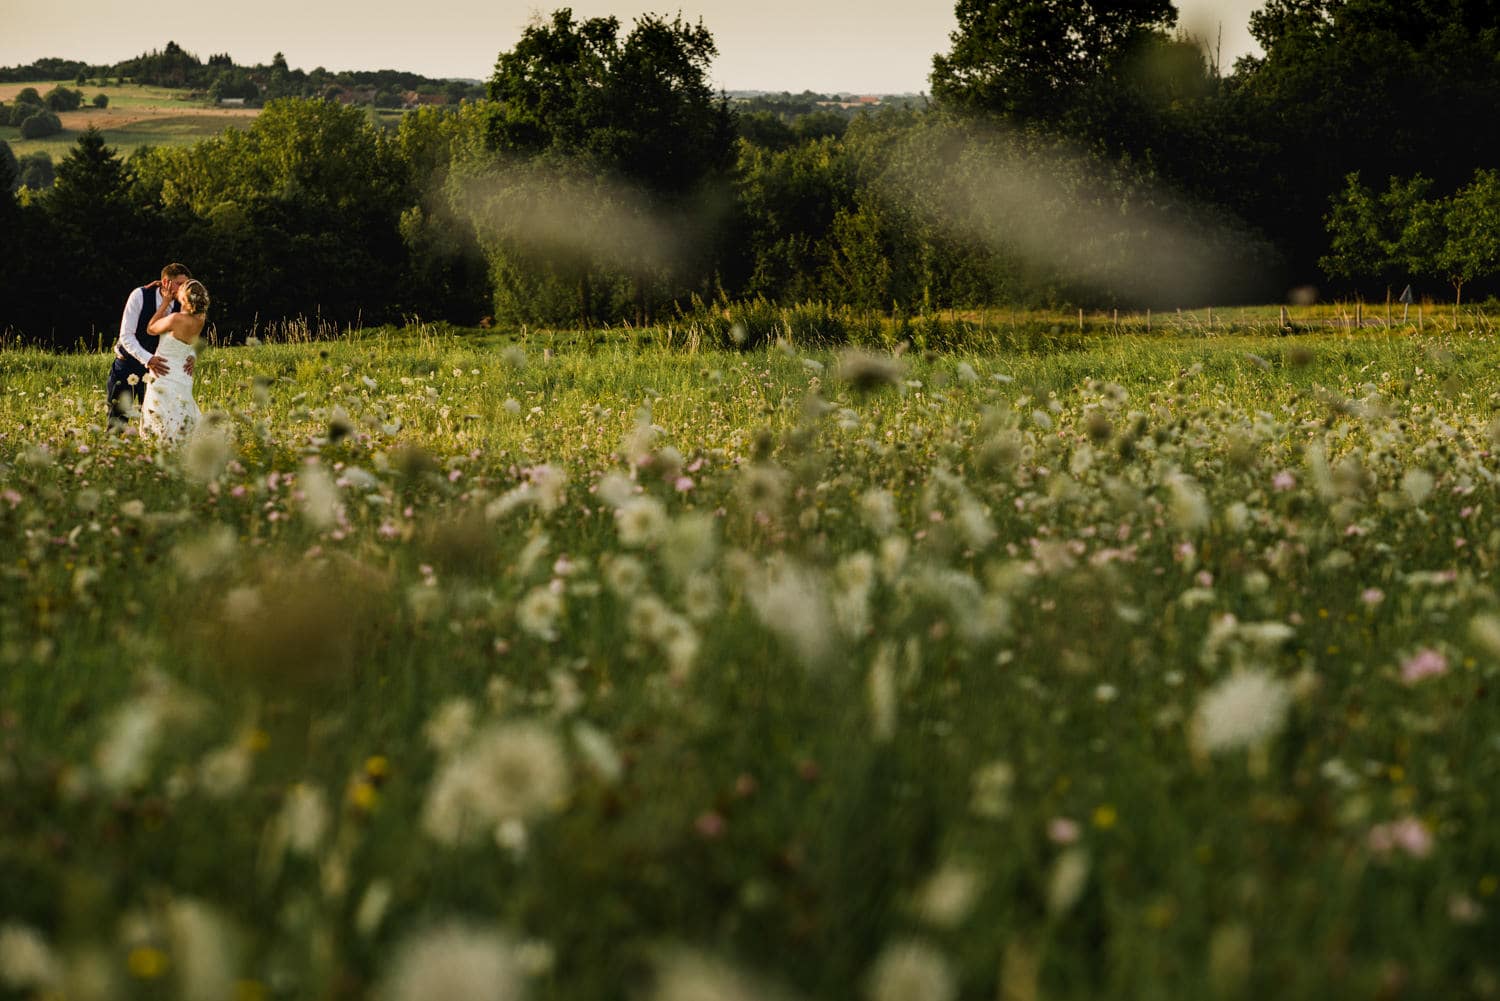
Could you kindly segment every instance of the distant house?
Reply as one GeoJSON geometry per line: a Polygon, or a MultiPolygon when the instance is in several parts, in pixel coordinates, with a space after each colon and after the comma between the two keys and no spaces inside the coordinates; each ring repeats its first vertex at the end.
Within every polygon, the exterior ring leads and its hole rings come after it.
{"type": "Polygon", "coordinates": [[[422,106],[443,105],[449,103],[446,95],[439,93],[425,93],[414,91],[407,91],[402,96],[402,108],[410,109],[422,106]]]}
{"type": "Polygon", "coordinates": [[[237,107],[244,107],[247,99],[238,97],[233,98],[220,98],[217,103],[222,106],[237,107]]]}

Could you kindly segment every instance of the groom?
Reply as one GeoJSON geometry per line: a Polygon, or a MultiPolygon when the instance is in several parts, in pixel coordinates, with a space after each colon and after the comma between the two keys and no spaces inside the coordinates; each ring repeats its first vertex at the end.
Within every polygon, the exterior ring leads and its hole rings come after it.
{"type": "MultiPolygon", "coordinates": [[[[148,333],[148,326],[160,302],[159,296],[175,297],[178,287],[190,279],[190,273],[184,265],[172,262],[162,269],[159,280],[134,290],[129,296],[122,316],[118,340],[115,346],[115,360],[110,370],[107,383],[110,429],[119,430],[128,425],[131,408],[123,402],[128,394],[133,396],[137,408],[144,402],[145,378],[148,371],[157,376],[167,375],[170,371],[169,363],[155,354],[160,337],[148,333]]],[[[189,356],[184,365],[186,373],[191,377],[194,360],[189,356]]],[[[170,307],[171,313],[179,310],[175,300],[170,307]]]]}

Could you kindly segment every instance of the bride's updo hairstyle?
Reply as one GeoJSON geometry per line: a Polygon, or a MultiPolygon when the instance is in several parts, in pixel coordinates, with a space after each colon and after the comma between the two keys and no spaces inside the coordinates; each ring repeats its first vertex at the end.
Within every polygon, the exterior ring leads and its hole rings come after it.
{"type": "Polygon", "coordinates": [[[192,314],[200,316],[205,314],[210,304],[210,297],[204,285],[196,280],[191,280],[186,284],[187,311],[192,314]]]}

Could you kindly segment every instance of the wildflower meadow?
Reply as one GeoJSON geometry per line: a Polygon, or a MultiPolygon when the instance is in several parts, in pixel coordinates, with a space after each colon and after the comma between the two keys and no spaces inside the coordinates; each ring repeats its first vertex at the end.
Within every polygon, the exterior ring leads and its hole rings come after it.
{"type": "Polygon", "coordinates": [[[0,350],[0,998],[749,1000],[754,999],[1415,998],[1500,996],[1500,754],[1497,472],[1500,342],[1486,329],[1243,336],[1121,334],[1010,352],[835,351],[782,343],[740,352],[415,330],[358,332],[341,341],[206,348],[198,359],[199,432],[171,452],[103,429],[104,355],[0,350]]]}

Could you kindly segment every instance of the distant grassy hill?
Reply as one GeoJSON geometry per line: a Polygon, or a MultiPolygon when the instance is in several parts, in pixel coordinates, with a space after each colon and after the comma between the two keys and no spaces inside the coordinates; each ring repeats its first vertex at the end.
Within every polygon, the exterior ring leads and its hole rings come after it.
{"type": "MultiPolygon", "coordinates": [[[[61,158],[91,124],[104,132],[107,142],[127,155],[139,146],[188,144],[216,134],[231,126],[244,126],[258,114],[258,109],[218,107],[207,100],[190,100],[186,91],[132,84],[116,86],[83,86],[86,106],[76,111],[59,113],[64,131],[41,139],[21,139],[19,128],[0,126],[0,139],[7,141],[18,156],[40,151],[49,153],[55,161],[61,158]],[[109,106],[100,110],[87,104],[100,92],[109,98],[109,106]]],[[[44,93],[56,85],[74,86],[73,81],[33,81],[0,84],[0,101],[10,102],[18,92],[29,85],[44,93]]]]}
{"type": "MultiPolygon", "coordinates": [[[[125,157],[141,146],[187,145],[222,132],[226,128],[247,126],[259,113],[259,108],[224,107],[180,89],[134,84],[113,85],[101,87],[90,84],[80,88],[85,95],[85,108],[58,114],[64,131],[39,139],[21,139],[18,127],[0,126],[0,139],[8,142],[17,156],[46,151],[56,163],[74,145],[79,135],[91,125],[101,128],[107,141],[125,157]],[[102,110],[89,105],[97,93],[109,98],[109,105],[102,110]]],[[[43,94],[55,86],[77,87],[72,80],[37,80],[0,84],[0,102],[10,103],[23,88],[33,87],[43,94]]],[[[375,112],[381,120],[393,122],[402,113],[394,109],[375,112]]]]}

